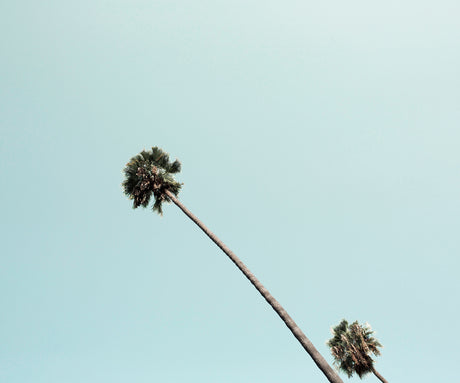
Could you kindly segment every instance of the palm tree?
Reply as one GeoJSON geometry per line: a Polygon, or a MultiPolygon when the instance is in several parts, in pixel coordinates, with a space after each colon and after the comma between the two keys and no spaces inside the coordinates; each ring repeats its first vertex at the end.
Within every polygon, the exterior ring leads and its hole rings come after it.
{"type": "Polygon", "coordinates": [[[147,207],[152,196],[154,197],[153,210],[161,215],[163,202],[172,202],[180,208],[231,260],[249,280],[281,318],[327,378],[332,383],[344,383],[338,375],[326,361],[284,309],[232,251],[177,199],[182,184],[174,179],[174,175],[182,169],[179,161],[169,162],[169,155],[156,146],[149,151],[143,151],[128,162],[124,170],[125,178],[123,185],[124,192],[133,202],[133,208],[141,207],[147,207]]]}
{"type": "Polygon", "coordinates": [[[332,329],[333,337],[327,343],[335,360],[334,363],[339,369],[347,374],[349,378],[355,373],[361,378],[365,375],[371,372],[384,383],[389,383],[374,369],[374,361],[370,354],[377,356],[381,354],[378,348],[383,346],[373,336],[373,331],[369,324],[361,325],[356,321],[349,325],[346,320],[342,320],[339,325],[332,329]]]}

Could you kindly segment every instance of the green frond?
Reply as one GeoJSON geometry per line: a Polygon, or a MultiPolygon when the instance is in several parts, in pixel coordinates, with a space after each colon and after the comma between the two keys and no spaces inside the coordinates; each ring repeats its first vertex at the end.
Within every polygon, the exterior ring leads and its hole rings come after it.
{"type": "Polygon", "coordinates": [[[152,206],[152,209],[153,211],[158,213],[159,215],[163,215],[162,204],[162,200],[158,199],[157,198],[152,206]]]}
{"type": "Polygon", "coordinates": [[[177,160],[176,160],[171,164],[170,164],[169,168],[166,170],[170,173],[174,174],[180,172],[181,168],[181,163],[177,160]]]}

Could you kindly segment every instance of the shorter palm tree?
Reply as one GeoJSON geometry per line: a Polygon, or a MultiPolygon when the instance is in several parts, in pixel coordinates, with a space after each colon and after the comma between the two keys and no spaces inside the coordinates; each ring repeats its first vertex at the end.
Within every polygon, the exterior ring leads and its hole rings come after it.
{"type": "Polygon", "coordinates": [[[384,383],[389,383],[374,369],[374,359],[369,355],[373,354],[376,356],[380,355],[379,348],[383,346],[372,335],[374,333],[369,324],[361,325],[356,321],[349,325],[346,320],[342,320],[341,323],[332,329],[333,337],[327,343],[335,360],[334,363],[339,369],[347,374],[349,378],[355,373],[361,378],[365,375],[371,372],[384,383]]]}

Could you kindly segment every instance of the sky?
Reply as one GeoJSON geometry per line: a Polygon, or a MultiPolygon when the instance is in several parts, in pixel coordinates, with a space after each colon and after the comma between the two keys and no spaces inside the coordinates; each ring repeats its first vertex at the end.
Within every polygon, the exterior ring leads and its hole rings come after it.
{"type": "Polygon", "coordinates": [[[460,351],[454,339],[459,316],[460,192],[460,34],[458,1],[251,1],[161,1],[133,0],[31,1],[0,1],[0,225],[0,381],[7,383],[200,382],[326,382],[325,378],[275,313],[225,255],[174,205],[164,207],[164,217],[133,207],[122,192],[123,168],[129,159],[143,149],[159,146],[182,162],[180,200],[221,238],[246,264],[289,313],[330,364],[333,360],[326,345],[331,329],[343,319],[370,324],[384,347],[374,366],[389,382],[455,382],[460,351]]]}

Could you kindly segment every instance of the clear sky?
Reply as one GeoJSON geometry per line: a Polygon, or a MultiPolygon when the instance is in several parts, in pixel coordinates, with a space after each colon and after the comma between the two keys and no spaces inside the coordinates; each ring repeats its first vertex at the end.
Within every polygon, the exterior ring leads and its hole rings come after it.
{"type": "Polygon", "coordinates": [[[0,1],[0,170],[2,174],[0,224],[0,381],[6,383],[197,382],[235,383],[326,382],[323,375],[273,311],[222,252],[175,206],[166,206],[162,219],[147,210],[133,210],[121,190],[122,170],[128,159],[144,148],[159,146],[183,162],[181,201],[211,228],[248,266],[282,304],[329,362],[333,361],[326,346],[331,327],[343,318],[370,323],[385,347],[375,366],[390,382],[458,382],[459,255],[460,251],[460,6],[458,1],[241,1],[54,0],[44,1],[0,1]]]}

